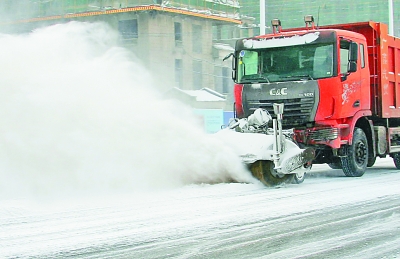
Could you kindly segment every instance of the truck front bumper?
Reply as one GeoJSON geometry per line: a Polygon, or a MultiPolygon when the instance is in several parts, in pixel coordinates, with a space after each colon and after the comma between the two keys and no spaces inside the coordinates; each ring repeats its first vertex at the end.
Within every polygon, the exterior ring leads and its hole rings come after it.
{"type": "Polygon", "coordinates": [[[337,127],[331,127],[327,126],[321,127],[316,127],[304,129],[294,129],[294,136],[295,140],[299,143],[305,144],[307,146],[322,145],[326,145],[332,148],[340,148],[342,144],[346,144],[347,140],[342,140],[343,132],[348,129],[348,125],[344,124],[337,127]]]}

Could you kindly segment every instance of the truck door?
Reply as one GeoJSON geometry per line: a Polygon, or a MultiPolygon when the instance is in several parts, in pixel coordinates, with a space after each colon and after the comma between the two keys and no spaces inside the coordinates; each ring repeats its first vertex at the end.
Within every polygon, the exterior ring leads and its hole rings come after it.
{"type": "Polygon", "coordinates": [[[361,108],[361,76],[360,71],[357,71],[358,63],[357,65],[357,57],[352,57],[356,59],[356,61],[352,60],[351,54],[356,50],[350,51],[351,48],[357,48],[357,54],[359,45],[347,39],[342,38],[340,39],[339,60],[339,73],[341,77],[342,96],[341,100],[342,110],[342,116],[351,116],[361,108]]]}

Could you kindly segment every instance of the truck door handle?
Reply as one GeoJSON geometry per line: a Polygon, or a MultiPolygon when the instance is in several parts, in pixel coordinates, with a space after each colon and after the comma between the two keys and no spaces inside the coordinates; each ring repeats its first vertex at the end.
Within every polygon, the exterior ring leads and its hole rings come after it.
{"type": "Polygon", "coordinates": [[[353,103],[353,107],[359,107],[360,105],[360,101],[358,100],[353,103]]]}

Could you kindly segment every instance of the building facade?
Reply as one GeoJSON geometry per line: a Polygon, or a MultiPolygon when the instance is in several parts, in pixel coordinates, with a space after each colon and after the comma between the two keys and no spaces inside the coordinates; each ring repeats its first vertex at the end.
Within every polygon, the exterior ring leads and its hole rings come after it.
{"type": "Polygon", "coordinates": [[[0,3],[0,10],[8,10],[6,15],[0,15],[0,32],[15,33],[22,33],[31,31],[36,28],[72,21],[93,22],[100,21],[105,22],[120,33],[121,44],[133,52],[153,74],[158,88],[165,92],[174,87],[184,90],[195,90],[207,88],[223,93],[231,99],[233,84],[231,78],[231,61],[222,62],[222,58],[231,52],[232,48],[228,45],[213,38],[220,31],[230,30],[234,30],[241,24],[238,1],[229,0],[182,0],[174,1],[140,0],[135,1],[127,0],[114,1],[108,0],[90,0],[17,1],[5,0],[0,3]]]}

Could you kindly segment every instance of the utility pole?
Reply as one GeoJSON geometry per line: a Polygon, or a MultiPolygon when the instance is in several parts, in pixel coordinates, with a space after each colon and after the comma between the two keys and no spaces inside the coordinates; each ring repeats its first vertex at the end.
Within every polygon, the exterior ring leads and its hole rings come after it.
{"type": "Polygon", "coordinates": [[[266,25],[265,19],[266,21],[265,16],[265,11],[266,13],[265,6],[265,0],[260,0],[260,35],[264,35],[265,33],[265,26],[266,28],[265,23],[266,25]]]}
{"type": "Polygon", "coordinates": [[[389,24],[389,35],[394,36],[394,15],[393,10],[394,12],[393,7],[393,0],[388,0],[388,8],[389,24]]]}

